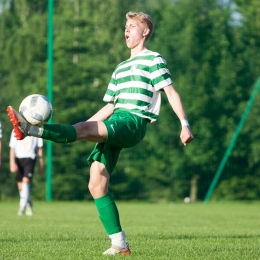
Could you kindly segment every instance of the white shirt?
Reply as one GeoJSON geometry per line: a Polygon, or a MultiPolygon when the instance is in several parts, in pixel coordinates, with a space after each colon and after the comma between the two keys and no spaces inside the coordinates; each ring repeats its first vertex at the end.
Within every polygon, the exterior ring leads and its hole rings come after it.
{"type": "Polygon", "coordinates": [[[0,124],[0,140],[2,137],[2,130],[1,121],[0,124]]]}
{"type": "Polygon", "coordinates": [[[28,158],[35,159],[37,154],[36,155],[36,150],[37,146],[39,148],[43,147],[43,140],[40,138],[28,136],[26,137],[22,140],[17,140],[14,135],[14,132],[12,131],[10,140],[9,145],[10,148],[14,148],[15,150],[15,157],[20,158],[28,158]]]}

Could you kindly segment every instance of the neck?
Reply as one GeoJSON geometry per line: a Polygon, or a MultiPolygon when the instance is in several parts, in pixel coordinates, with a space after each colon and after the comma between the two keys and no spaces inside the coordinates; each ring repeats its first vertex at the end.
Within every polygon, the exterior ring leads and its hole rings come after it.
{"type": "Polygon", "coordinates": [[[130,58],[134,58],[139,53],[145,49],[146,49],[146,46],[144,45],[140,45],[142,46],[136,46],[136,47],[131,49],[131,53],[130,58]]]}

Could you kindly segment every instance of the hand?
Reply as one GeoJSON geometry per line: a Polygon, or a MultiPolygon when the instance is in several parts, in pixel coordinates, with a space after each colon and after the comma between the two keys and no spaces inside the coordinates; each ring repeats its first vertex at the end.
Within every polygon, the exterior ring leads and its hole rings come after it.
{"type": "Polygon", "coordinates": [[[187,144],[187,143],[191,142],[194,138],[191,131],[189,126],[182,126],[182,130],[180,136],[181,141],[185,147],[187,144]]]}
{"type": "Polygon", "coordinates": [[[18,170],[18,168],[16,164],[15,165],[11,164],[10,167],[10,172],[12,173],[16,173],[18,170]]]}
{"type": "Polygon", "coordinates": [[[38,171],[39,174],[42,174],[44,171],[44,166],[40,165],[38,171]]]}

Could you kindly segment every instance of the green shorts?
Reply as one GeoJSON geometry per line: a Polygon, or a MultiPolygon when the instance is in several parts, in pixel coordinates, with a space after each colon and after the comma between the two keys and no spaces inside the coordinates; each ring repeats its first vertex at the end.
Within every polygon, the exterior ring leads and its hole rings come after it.
{"type": "Polygon", "coordinates": [[[94,148],[87,160],[90,166],[93,161],[98,161],[104,164],[109,174],[111,174],[115,167],[119,157],[122,148],[128,148],[133,146],[140,142],[144,138],[146,131],[147,120],[131,113],[127,111],[121,110],[116,110],[108,119],[103,121],[106,126],[108,133],[107,139],[105,143],[97,143],[94,148]]]}

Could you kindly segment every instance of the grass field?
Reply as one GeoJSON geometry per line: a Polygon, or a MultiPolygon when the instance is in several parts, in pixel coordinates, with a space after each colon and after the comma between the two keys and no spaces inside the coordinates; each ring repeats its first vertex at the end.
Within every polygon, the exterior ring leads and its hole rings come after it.
{"type": "Polygon", "coordinates": [[[236,259],[260,259],[260,202],[250,203],[211,203],[204,204],[200,203],[190,204],[179,203],[175,204],[155,204],[126,202],[117,204],[120,211],[122,225],[128,236],[128,240],[131,246],[132,254],[128,256],[121,255],[111,256],[102,256],[102,252],[109,247],[110,243],[99,221],[94,204],[87,202],[35,202],[34,217],[16,216],[18,202],[0,202],[0,259],[8,260],[29,259],[45,260],[116,259],[174,259],[178,260],[185,259],[211,259],[236,259]]]}

